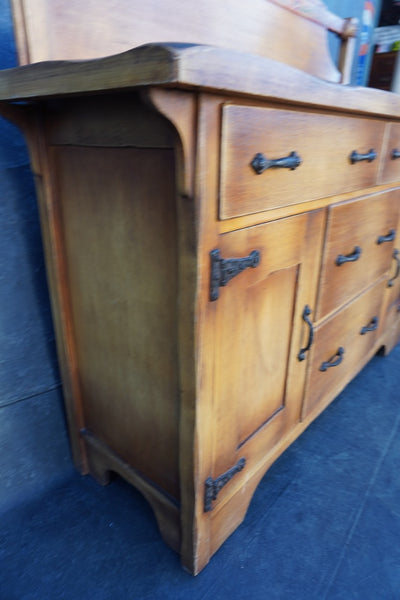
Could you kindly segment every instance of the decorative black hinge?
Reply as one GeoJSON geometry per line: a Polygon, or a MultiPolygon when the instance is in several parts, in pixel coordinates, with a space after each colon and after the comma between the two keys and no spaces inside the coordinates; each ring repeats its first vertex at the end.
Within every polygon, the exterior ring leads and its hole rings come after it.
{"type": "Polygon", "coordinates": [[[223,259],[220,254],[220,250],[215,249],[210,252],[211,262],[211,274],[210,297],[211,301],[217,300],[219,296],[219,288],[227,285],[230,280],[244,270],[249,267],[255,268],[260,262],[260,252],[256,250],[252,251],[249,256],[243,258],[223,259]]]}
{"type": "Polygon", "coordinates": [[[217,496],[220,491],[232,478],[235,474],[241,471],[244,467],[246,463],[246,458],[241,458],[233,467],[215,479],[210,478],[212,477],[207,478],[205,485],[204,512],[208,512],[212,510],[212,501],[216,500],[217,496]]]}

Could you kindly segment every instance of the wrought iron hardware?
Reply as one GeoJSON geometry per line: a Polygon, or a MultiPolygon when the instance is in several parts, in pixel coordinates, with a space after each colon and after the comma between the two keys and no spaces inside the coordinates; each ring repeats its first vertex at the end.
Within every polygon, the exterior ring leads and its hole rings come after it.
{"type": "Polygon", "coordinates": [[[313,325],[309,317],[311,314],[311,309],[307,304],[304,308],[302,316],[303,319],[309,327],[309,337],[307,345],[303,348],[301,348],[298,354],[298,361],[302,361],[306,358],[306,354],[310,348],[313,342],[314,334],[313,325]]]}
{"type": "Polygon", "coordinates": [[[377,329],[379,320],[378,319],[376,316],[372,318],[369,324],[361,328],[360,333],[361,335],[365,335],[366,333],[371,332],[377,329]]]}
{"type": "Polygon", "coordinates": [[[220,252],[217,248],[210,252],[211,262],[211,274],[210,297],[211,301],[217,300],[219,296],[219,288],[227,285],[230,280],[244,270],[250,267],[255,268],[260,262],[260,252],[256,250],[252,251],[249,256],[243,258],[225,259],[221,258],[220,252]]]}
{"type": "Polygon", "coordinates": [[[354,164],[358,162],[365,161],[371,162],[377,158],[377,153],[372,149],[370,149],[369,152],[365,153],[366,154],[358,153],[355,149],[350,155],[350,160],[351,164],[354,164]]]}
{"type": "Polygon", "coordinates": [[[396,262],[396,270],[395,274],[388,282],[387,286],[389,287],[393,287],[395,281],[398,277],[400,273],[400,264],[399,251],[398,249],[394,249],[393,254],[393,258],[396,262]]]}
{"type": "Polygon", "coordinates": [[[360,257],[362,252],[362,249],[358,246],[356,246],[351,254],[345,255],[338,255],[335,262],[336,262],[337,267],[347,262],[353,262],[357,261],[360,257]]]}
{"type": "Polygon", "coordinates": [[[400,151],[397,149],[393,149],[391,154],[391,158],[392,160],[399,159],[400,157],[400,151]]]}
{"type": "Polygon", "coordinates": [[[386,242],[390,242],[394,240],[396,236],[396,231],[395,229],[391,229],[387,235],[382,235],[377,238],[377,242],[375,242],[379,245],[386,242]]]}
{"type": "Polygon", "coordinates": [[[300,156],[293,150],[288,156],[276,159],[270,159],[266,158],[264,154],[260,153],[256,154],[250,164],[257,175],[261,174],[265,171],[270,168],[286,168],[292,170],[294,170],[301,164],[302,160],[300,156]]]}
{"type": "Polygon", "coordinates": [[[233,467],[215,479],[209,477],[205,482],[204,512],[208,512],[212,510],[212,502],[215,501],[220,491],[232,478],[232,477],[243,469],[246,463],[246,458],[241,458],[233,467]]]}
{"type": "Polygon", "coordinates": [[[329,360],[322,363],[319,370],[323,372],[325,372],[328,368],[337,366],[341,363],[343,359],[344,349],[343,347],[339,347],[335,355],[332,356],[329,360]]]}

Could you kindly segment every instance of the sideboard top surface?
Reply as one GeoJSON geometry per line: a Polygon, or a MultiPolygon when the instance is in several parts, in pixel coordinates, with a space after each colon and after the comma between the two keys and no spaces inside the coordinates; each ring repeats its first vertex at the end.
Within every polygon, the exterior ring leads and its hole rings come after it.
{"type": "Polygon", "coordinates": [[[226,93],[273,101],[301,104],[339,111],[350,111],[377,116],[398,118],[400,114],[400,97],[388,92],[367,88],[344,86],[322,80],[288,65],[266,58],[246,53],[209,46],[186,44],[148,44],[114,56],[84,61],[49,61],[1,71],[0,76],[0,102],[15,102],[39,99],[132,90],[148,86],[155,86],[226,93]]]}

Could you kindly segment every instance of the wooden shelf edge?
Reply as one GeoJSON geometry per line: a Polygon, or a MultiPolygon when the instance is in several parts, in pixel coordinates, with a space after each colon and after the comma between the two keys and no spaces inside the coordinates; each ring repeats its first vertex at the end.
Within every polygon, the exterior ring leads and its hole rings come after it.
{"type": "Polygon", "coordinates": [[[270,59],[237,51],[192,44],[147,44],[117,55],[85,61],[54,61],[32,64],[0,72],[0,102],[18,102],[91,93],[106,93],[115,90],[126,90],[153,85],[186,89],[195,89],[275,100],[285,99],[285,103],[296,103],[342,111],[398,118],[400,113],[400,98],[394,94],[375,89],[345,86],[324,81],[290,66],[270,59]]]}

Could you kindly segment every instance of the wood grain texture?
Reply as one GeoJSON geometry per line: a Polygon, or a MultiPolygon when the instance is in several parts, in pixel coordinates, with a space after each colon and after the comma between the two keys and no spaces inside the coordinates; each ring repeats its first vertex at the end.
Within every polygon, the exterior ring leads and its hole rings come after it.
{"type": "Polygon", "coordinates": [[[103,486],[110,482],[111,473],[118,474],[140,491],[152,507],[162,536],[165,542],[176,551],[179,552],[181,535],[179,504],[162,490],[153,485],[128,463],[122,460],[120,456],[89,432],[85,430],[80,433],[85,445],[91,475],[103,486]]]}
{"type": "MultiPolygon", "coordinates": [[[[394,244],[390,268],[387,273],[387,284],[385,288],[384,300],[383,323],[384,331],[382,343],[384,353],[387,355],[400,340],[400,239],[397,237],[394,244]]],[[[400,209],[399,212],[399,218],[396,231],[400,231],[400,209]]],[[[400,194],[396,202],[400,204],[400,194]]]]}
{"type": "MultiPolygon", "coordinates": [[[[153,118],[159,114],[163,115],[168,119],[168,123],[173,125],[177,134],[175,137],[175,147],[178,154],[180,154],[180,159],[177,163],[180,169],[177,173],[177,180],[178,190],[181,197],[192,198],[194,194],[194,184],[195,159],[197,136],[196,128],[198,108],[197,103],[197,97],[184,90],[175,90],[149,87],[145,94],[142,90],[142,99],[153,108],[153,118]]],[[[193,223],[194,207],[193,208],[193,214],[190,222],[193,223]]],[[[186,234],[187,236],[187,221],[185,220],[186,234]]]]}
{"type": "Polygon", "coordinates": [[[118,53],[143,44],[165,42],[180,42],[202,44],[234,49],[239,47],[244,51],[276,59],[331,81],[340,81],[340,75],[329,54],[326,37],[326,27],[341,34],[346,30],[345,21],[329,12],[321,2],[308,2],[308,6],[286,1],[250,0],[245,4],[239,0],[225,0],[224,4],[206,0],[201,3],[151,0],[144,2],[129,0],[113,0],[106,2],[95,2],[89,0],[83,4],[76,0],[13,0],[20,64],[51,60],[73,60],[90,59],[118,53]],[[318,55],[312,52],[312,47],[318,47],[318,55]],[[300,19],[303,26],[298,25],[300,19]]]}
{"type": "Polygon", "coordinates": [[[76,467],[84,474],[88,473],[87,455],[79,432],[84,425],[83,406],[76,359],[76,346],[71,326],[71,305],[69,299],[65,257],[61,232],[62,228],[59,208],[53,180],[49,175],[49,154],[45,136],[45,126],[39,115],[30,113],[28,108],[23,129],[27,141],[36,189],[45,259],[56,339],[59,364],[63,386],[63,394],[69,431],[72,454],[76,467]]]}
{"type": "Polygon", "coordinates": [[[327,398],[334,399],[364,363],[370,350],[374,348],[376,341],[382,330],[382,301],[386,280],[383,279],[340,311],[318,327],[315,332],[315,341],[311,349],[309,372],[304,405],[304,416],[316,408],[318,402],[325,402],[327,398]],[[372,319],[377,319],[378,328],[361,335],[361,330],[371,324],[372,319]],[[322,370],[322,364],[329,363],[339,363],[322,370]],[[344,352],[339,361],[338,348],[342,348],[344,352]]]}
{"type": "Polygon", "coordinates": [[[393,230],[398,237],[399,193],[397,190],[392,192],[333,206],[329,209],[327,231],[317,312],[317,320],[321,319],[351,299],[390,269],[395,240],[378,244],[378,237],[387,235],[393,230]],[[337,260],[339,256],[353,256],[356,247],[360,248],[360,257],[353,262],[348,262],[338,265],[337,260]]]}
{"type": "Polygon", "coordinates": [[[400,177],[400,157],[399,159],[400,151],[400,123],[392,123],[388,125],[388,130],[386,142],[383,151],[383,156],[382,167],[379,179],[379,183],[393,182],[398,181],[400,177]]]}
{"type": "MultiPolygon", "coordinates": [[[[300,19],[291,0],[228,1],[224,6],[206,1],[187,30],[179,23],[180,41],[198,31],[196,42],[218,38],[223,47],[166,43],[151,44],[113,56],[89,61],[36,64],[0,73],[0,111],[19,122],[28,136],[40,200],[45,247],[72,440],[77,463],[105,484],[114,471],[135,485],[149,499],[166,542],[180,551],[183,566],[196,575],[243,519],[259,480],[272,463],[329,403],[382,345],[389,349],[398,340],[398,280],[389,292],[387,284],[395,272],[393,253],[397,240],[376,245],[377,237],[399,228],[399,175],[389,159],[400,121],[400,101],[397,95],[327,83],[299,69],[337,79],[325,52],[314,52],[330,27],[351,40],[351,21],[320,24],[321,10],[300,19]],[[256,268],[247,268],[220,288],[217,301],[210,301],[211,251],[219,248],[223,258],[240,258],[258,249],[262,260],[256,268]],[[304,161],[295,172],[275,171],[258,176],[248,170],[254,152],[262,152],[275,159],[296,149],[304,161]],[[206,509],[205,494],[209,482],[228,472],[243,457],[246,466],[224,482],[206,509]],[[363,248],[363,261],[335,267],[336,254],[349,254],[356,244],[363,248]],[[368,152],[372,147],[380,154],[377,162],[349,165],[351,151],[368,152]],[[345,348],[344,360],[322,372],[321,363],[334,358],[340,345],[345,348]],[[259,50],[299,68],[250,52],[246,40],[259,50]],[[299,350],[309,345],[311,326],[316,334],[310,347],[299,360],[299,350]],[[376,317],[378,326],[364,335],[359,332],[376,317]],[[304,306],[310,306],[310,324],[304,320],[304,306]],[[243,53],[229,47],[240,39],[243,53]],[[306,51],[294,57],[293,45],[306,51]],[[218,17],[228,15],[221,29],[218,17]],[[242,15],[240,31],[234,25],[242,15]],[[202,28],[207,19],[206,39],[202,28]]],[[[157,4],[157,24],[150,32],[157,37],[177,30],[176,18],[188,20],[189,3],[181,3],[173,15],[171,4],[122,2],[126,13],[114,11],[116,3],[79,5],[82,10],[111,16],[102,29],[83,39],[85,25],[76,3],[37,1],[36,30],[30,0],[19,0],[20,20],[30,12],[25,24],[39,49],[48,54],[71,37],[74,22],[75,52],[91,52],[98,42],[130,44],[126,31],[147,37],[157,4]],[[47,38],[43,33],[51,23],[58,23],[47,38]]],[[[300,7],[321,8],[319,0],[304,0],[300,7]]]]}
{"type": "Polygon", "coordinates": [[[58,173],[57,186],[60,200],[74,335],[77,343],[79,376],[84,400],[85,428],[101,439],[126,461],[174,496],[179,499],[177,434],[178,430],[178,394],[176,348],[177,317],[176,228],[173,156],[169,150],[147,150],[67,147],[53,150],[53,171],[58,173]]]}
{"type": "Polygon", "coordinates": [[[69,98],[61,104],[49,100],[45,106],[46,116],[46,134],[49,145],[54,146],[71,145],[85,147],[148,147],[170,148],[174,146],[177,137],[173,127],[161,114],[145,104],[140,91],[134,91],[130,93],[115,94],[111,103],[109,97],[100,95],[96,97],[69,98]]]}
{"type": "Polygon", "coordinates": [[[202,387],[206,387],[201,372],[202,364],[210,359],[207,350],[203,348],[198,329],[203,320],[199,307],[201,300],[198,290],[198,281],[203,270],[199,267],[198,247],[199,243],[199,212],[198,199],[195,189],[200,177],[196,177],[197,164],[196,160],[199,140],[197,127],[198,117],[198,102],[196,96],[185,91],[175,91],[156,88],[151,88],[144,97],[146,102],[163,114],[179,133],[175,138],[177,210],[178,290],[177,298],[178,314],[178,326],[177,335],[178,345],[179,393],[179,461],[180,497],[180,551],[182,563],[187,570],[196,574],[200,570],[199,559],[203,565],[209,560],[209,554],[203,553],[200,558],[199,541],[200,534],[196,514],[200,503],[199,494],[204,490],[197,480],[199,456],[202,452],[199,442],[198,410],[202,387]],[[204,351],[207,357],[203,362],[202,355],[204,351]]]}
{"type": "Polygon", "coordinates": [[[361,114],[382,115],[398,118],[400,111],[400,100],[398,95],[375,89],[333,85],[283,63],[233,50],[212,47],[175,44],[151,44],[116,55],[91,61],[46,62],[0,72],[0,102],[16,100],[24,100],[130,89],[140,86],[156,85],[221,92],[244,96],[248,99],[255,97],[292,103],[306,103],[311,107],[327,107],[336,111],[354,111],[361,114]]]}
{"type": "Polygon", "coordinates": [[[226,105],[223,109],[223,119],[221,149],[221,171],[220,218],[225,219],[289,205],[375,185],[380,158],[372,162],[351,163],[350,156],[354,149],[363,154],[373,148],[380,156],[384,132],[384,123],[371,119],[361,119],[310,112],[304,112],[233,105],[226,105]],[[294,170],[287,168],[270,168],[260,174],[256,173],[251,164],[256,155],[261,153],[267,159],[274,160],[289,157],[295,151],[302,163],[294,170]]]}
{"type": "MultiPolygon", "coordinates": [[[[221,234],[218,216],[219,164],[223,97],[206,94],[199,98],[187,91],[161,89],[139,96],[114,95],[114,114],[108,98],[73,100],[41,106],[47,115],[46,136],[52,163],[41,160],[48,184],[46,192],[59,212],[54,234],[65,263],[63,294],[71,308],[67,323],[76,354],[64,359],[73,369],[84,409],[80,424],[92,437],[94,444],[86,445],[90,468],[95,476],[106,481],[106,471],[114,470],[142,489],[141,476],[163,489],[161,493],[180,502],[178,527],[176,510],[149,495],[164,537],[175,549],[180,539],[182,563],[196,574],[242,520],[261,474],[375,352],[383,339],[380,330],[354,344],[353,357],[343,377],[336,376],[329,385],[308,384],[302,423],[300,419],[307,369],[331,348],[327,343],[335,331],[347,340],[358,316],[365,314],[365,326],[375,307],[382,304],[383,288],[376,286],[371,302],[359,299],[338,312],[332,320],[320,322],[316,344],[308,360],[298,362],[298,350],[306,344],[309,331],[301,317],[305,303],[315,311],[327,209],[294,215],[292,205],[285,206],[287,217],[235,231],[237,221],[228,219],[231,230],[221,234]],[[209,301],[209,251],[218,246],[225,255],[241,256],[257,246],[265,258],[261,268],[243,272],[223,288],[216,304],[209,301]],[[243,456],[247,467],[222,489],[210,513],[204,513],[204,484],[207,477],[217,477],[243,456]],[[146,112],[144,99],[164,115],[164,119],[146,112]],[[165,116],[174,126],[166,126],[165,116]],[[251,404],[242,401],[249,395],[251,404]]],[[[355,221],[377,223],[386,209],[392,214],[396,191],[346,203],[358,206],[354,215],[340,217],[333,238],[349,235],[349,224],[355,221]]],[[[388,256],[387,271],[393,266],[388,256]]]]}
{"type": "MultiPolygon", "coordinates": [[[[300,333],[303,323],[301,316],[304,306],[315,299],[309,296],[318,275],[318,265],[307,249],[308,221],[314,214],[303,215],[222,235],[218,245],[224,258],[242,257],[254,250],[260,251],[260,265],[248,269],[233,279],[221,291],[217,304],[215,340],[216,353],[215,362],[218,367],[215,375],[214,416],[222,433],[215,447],[213,474],[215,476],[231,467],[243,454],[247,456],[247,444],[253,436],[263,437],[264,455],[268,453],[281,436],[299,420],[302,400],[301,381],[305,366],[296,357],[300,347],[300,333]],[[290,384],[292,376],[298,382],[297,392],[290,384]]],[[[320,231],[316,231],[314,239],[309,241],[316,249],[321,242],[320,231]]]]}

